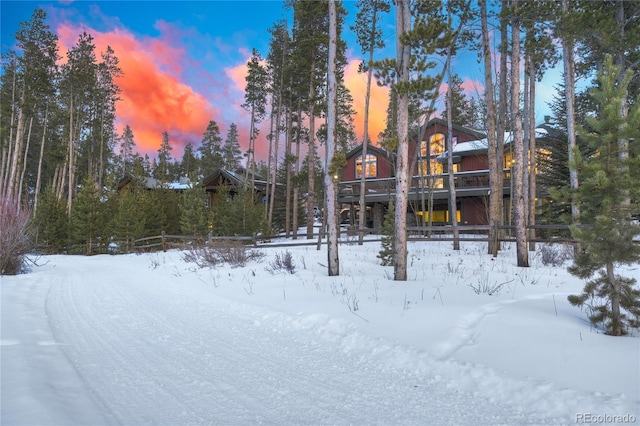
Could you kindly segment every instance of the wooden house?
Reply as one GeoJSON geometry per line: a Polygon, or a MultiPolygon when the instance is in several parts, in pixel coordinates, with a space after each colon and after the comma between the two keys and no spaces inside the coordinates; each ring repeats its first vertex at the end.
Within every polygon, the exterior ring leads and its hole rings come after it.
{"type": "MultiPolygon", "coordinates": [[[[409,197],[408,225],[427,224],[430,219],[433,224],[450,224],[448,176],[446,141],[447,129],[446,121],[436,117],[425,124],[422,138],[411,142],[409,148],[409,158],[411,162],[411,177],[409,197]]],[[[362,147],[358,146],[347,154],[347,162],[342,171],[343,176],[339,184],[338,202],[342,205],[342,210],[350,212],[343,219],[351,224],[356,224],[360,206],[361,174],[364,167],[366,175],[365,194],[366,227],[381,228],[385,210],[390,200],[395,198],[395,180],[394,155],[378,147],[369,146],[366,160],[362,159],[362,147]]],[[[457,202],[456,211],[458,223],[465,225],[488,224],[488,212],[489,178],[486,134],[455,124],[452,128],[453,168],[457,202]]],[[[507,207],[510,195],[510,175],[508,167],[511,163],[510,142],[508,137],[505,143],[505,175],[503,193],[507,207]]]]}

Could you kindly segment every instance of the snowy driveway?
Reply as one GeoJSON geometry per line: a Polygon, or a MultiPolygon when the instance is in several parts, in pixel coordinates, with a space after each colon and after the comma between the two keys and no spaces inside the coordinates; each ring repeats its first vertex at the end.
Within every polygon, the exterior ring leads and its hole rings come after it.
{"type": "Polygon", "coordinates": [[[136,257],[124,257],[114,263],[108,255],[85,258],[54,256],[26,277],[2,277],[2,424],[85,424],[168,425],[201,424],[241,425],[248,424],[416,424],[427,425],[528,424],[557,423],[558,419],[546,419],[527,407],[500,402],[487,395],[457,389],[440,376],[399,368],[373,355],[371,351],[351,350],[340,344],[265,309],[220,298],[211,287],[179,272],[141,266],[136,257]]]}

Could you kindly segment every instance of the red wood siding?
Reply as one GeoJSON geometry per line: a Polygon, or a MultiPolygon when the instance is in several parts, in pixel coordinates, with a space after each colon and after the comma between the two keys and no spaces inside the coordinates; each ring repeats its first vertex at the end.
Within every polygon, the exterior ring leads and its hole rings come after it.
{"type": "Polygon", "coordinates": [[[475,198],[465,198],[461,199],[461,225],[483,225],[488,223],[487,216],[487,207],[482,199],[474,197],[475,198]]]}
{"type": "Polygon", "coordinates": [[[486,170],[488,169],[488,158],[486,154],[479,154],[475,155],[470,155],[462,157],[461,162],[461,171],[465,171],[486,170]]]}

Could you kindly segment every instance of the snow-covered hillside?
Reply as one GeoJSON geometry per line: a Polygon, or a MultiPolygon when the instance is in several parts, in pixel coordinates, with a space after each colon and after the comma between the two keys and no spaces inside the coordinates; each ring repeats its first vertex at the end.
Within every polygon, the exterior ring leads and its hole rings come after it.
{"type": "MultiPolygon", "coordinates": [[[[584,284],[560,267],[543,266],[538,255],[532,253],[531,268],[515,268],[515,247],[505,246],[496,259],[485,254],[485,244],[463,242],[461,252],[452,251],[450,242],[410,242],[408,282],[392,281],[392,268],[378,265],[379,242],[362,245],[340,245],[341,276],[327,278],[326,251],[308,247],[280,248],[261,246],[264,258],[240,268],[222,267],[200,269],[182,259],[182,252],[90,257],[46,256],[26,275],[1,277],[1,424],[6,425],[148,424],[169,425],[194,424],[363,424],[479,425],[502,424],[569,424],[588,419],[640,421],[640,333],[612,338],[591,327],[584,313],[568,304],[566,295],[579,292],[584,284]],[[276,256],[289,250],[296,265],[295,274],[269,272],[276,256]],[[481,289],[495,289],[490,296],[481,289]]],[[[640,278],[640,264],[623,271],[625,275],[640,278]]]]}

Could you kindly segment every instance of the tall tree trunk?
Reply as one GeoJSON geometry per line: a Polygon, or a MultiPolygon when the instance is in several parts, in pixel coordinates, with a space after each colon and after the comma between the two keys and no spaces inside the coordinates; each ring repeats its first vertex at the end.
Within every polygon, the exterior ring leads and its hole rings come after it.
{"type": "MultiPolygon", "coordinates": [[[[273,214],[276,194],[278,163],[279,144],[281,132],[280,131],[280,125],[282,118],[282,93],[280,93],[278,97],[278,101],[276,118],[275,129],[275,141],[274,146],[273,167],[273,171],[271,191],[269,202],[268,221],[270,227],[273,222],[273,214]]],[[[280,86],[281,88],[283,85],[283,81],[281,77],[280,86]]]]}
{"type": "Polygon", "coordinates": [[[292,193],[292,181],[291,177],[293,164],[290,163],[292,156],[292,116],[293,114],[291,106],[291,102],[289,102],[290,107],[287,112],[286,138],[285,153],[285,159],[284,164],[286,168],[285,185],[286,189],[285,202],[285,234],[288,239],[291,231],[291,222],[292,224],[291,215],[292,193]]]}
{"type": "MultiPolygon", "coordinates": [[[[488,156],[490,185],[489,202],[489,221],[491,225],[501,222],[501,216],[503,192],[501,181],[498,177],[503,175],[503,171],[499,167],[499,162],[497,158],[496,112],[494,98],[492,55],[490,44],[487,14],[487,4],[486,0],[480,0],[482,37],[486,101],[487,105],[488,156]]],[[[488,253],[496,257],[498,250],[498,230],[492,226],[489,234],[488,253]]]]}
{"type": "MultiPolygon", "coordinates": [[[[13,154],[10,153],[10,157],[9,176],[7,186],[7,198],[12,199],[17,196],[18,180],[19,172],[20,168],[19,164],[22,157],[23,147],[24,142],[25,120],[24,108],[20,107],[18,111],[17,127],[16,131],[15,140],[13,147],[13,154]]],[[[23,85],[20,104],[24,106],[26,98],[26,90],[23,85]]]]}
{"type": "MultiPolygon", "coordinates": [[[[272,101],[271,105],[270,122],[270,129],[268,137],[268,152],[266,173],[267,171],[265,193],[266,191],[266,201],[264,207],[264,217],[267,222],[268,226],[271,226],[269,212],[271,193],[271,189],[275,184],[275,176],[272,183],[272,178],[273,174],[271,170],[274,162],[273,148],[275,135],[274,134],[274,120],[275,122],[274,112],[275,107],[272,101]]],[[[277,159],[274,160],[277,164],[277,159]]]]}
{"type": "MultiPolygon", "coordinates": [[[[501,194],[503,190],[504,170],[512,165],[505,165],[505,158],[504,154],[505,144],[505,133],[507,129],[509,105],[508,104],[508,71],[507,62],[509,49],[508,30],[508,18],[503,14],[500,19],[500,35],[501,33],[500,52],[499,99],[497,128],[496,155],[497,167],[499,171],[498,176],[501,194]]],[[[508,215],[509,221],[511,225],[511,211],[506,215],[501,211],[501,223],[504,221],[504,217],[508,215]]],[[[512,208],[512,199],[510,202],[510,211],[512,208]]],[[[502,8],[507,7],[503,1],[502,8]]],[[[504,204],[501,199],[501,210],[504,204]]],[[[513,182],[513,177],[511,174],[511,182],[513,182]]],[[[498,245],[497,250],[501,249],[498,245]]]]}
{"type": "Polygon", "coordinates": [[[316,205],[315,188],[315,160],[316,156],[315,135],[315,89],[314,85],[315,81],[315,74],[316,60],[311,60],[311,73],[309,91],[309,134],[308,141],[309,145],[307,170],[308,174],[308,187],[306,211],[307,213],[307,239],[313,239],[314,223],[314,213],[316,205]]]}
{"type": "Polygon", "coordinates": [[[70,218],[71,214],[73,194],[73,189],[75,185],[75,164],[74,160],[75,156],[75,152],[73,140],[73,115],[74,110],[73,101],[73,96],[71,96],[70,99],[69,127],[68,159],[68,183],[67,206],[67,214],[70,218]]]}
{"type": "Polygon", "coordinates": [[[396,189],[394,245],[395,250],[394,257],[394,281],[407,281],[407,233],[406,229],[409,181],[408,144],[408,122],[409,98],[406,87],[401,87],[409,81],[410,46],[403,44],[402,35],[411,29],[411,16],[409,0],[397,0],[396,9],[396,50],[398,77],[397,81],[402,89],[398,93],[398,135],[396,189]]]}
{"type": "Polygon", "coordinates": [[[337,95],[336,66],[337,36],[337,21],[335,0],[329,0],[329,42],[327,79],[328,77],[328,86],[327,135],[326,147],[327,157],[327,161],[324,178],[326,191],[326,214],[328,230],[327,243],[328,267],[328,276],[335,276],[339,275],[339,264],[338,241],[339,228],[337,218],[336,196],[335,181],[333,177],[333,159],[335,154],[336,144],[336,113],[337,95]]]}
{"type": "Polygon", "coordinates": [[[16,104],[15,100],[16,82],[16,74],[14,70],[12,82],[11,110],[10,123],[10,127],[8,145],[7,149],[2,151],[2,163],[0,166],[0,196],[4,195],[9,199],[9,185],[11,169],[10,167],[11,159],[11,150],[13,143],[14,128],[16,104]]]}
{"type": "MultiPolygon", "coordinates": [[[[246,190],[248,186],[249,178],[249,168],[251,167],[253,171],[253,153],[254,149],[255,119],[255,114],[254,107],[253,104],[251,109],[250,124],[250,134],[249,145],[247,153],[247,160],[245,170],[245,176],[244,189],[246,190]]],[[[253,183],[253,172],[251,178],[253,183]]],[[[253,185],[252,183],[252,189],[253,191],[253,185]]]]}
{"type": "Polygon", "coordinates": [[[21,169],[19,184],[17,190],[18,209],[21,209],[22,194],[24,182],[24,178],[26,171],[28,160],[28,155],[31,135],[33,123],[33,117],[31,117],[29,127],[26,145],[24,153],[23,162],[21,169]]]}
{"type": "Polygon", "coordinates": [[[514,220],[516,239],[516,247],[517,265],[524,268],[529,266],[528,257],[526,227],[526,215],[524,199],[524,169],[526,165],[524,161],[524,140],[522,115],[520,107],[520,21],[518,6],[520,0],[513,0],[514,11],[511,20],[512,45],[511,54],[511,82],[512,86],[511,103],[513,126],[513,144],[515,161],[512,174],[513,186],[512,202],[514,203],[514,220]]]}
{"type": "Polygon", "coordinates": [[[453,151],[452,112],[452,100],[450,59],[452,54],[452,50],[450,46],[447,51],[447,70],[449,85],[449,87],[447,91],[449,103],[449,107],[447,109],[447,157],[448,175],[449,197],[449,206],[450,218],[454,236],[453,247],[454,250],[460,250],[460,243],[457,216],[457,205],[455,181],[453,166],[453,151]]]}
{"type": "Polygon", "coordinates": [[[365,167],[367,155],[368,141],[369,110],[370,106],[371,89],[371,85],[373,77],[373,62],[375,46],[375,29],[377,25],[377,5],[373,4],[373,9],[371,26],[372,30],[369,45],[369,55],[367,73],[367,78],[365,100],[363,131],[363,144],[362,153],[363,163],[360,188],[358,225],[359,231],[358,244],[363,246],[365,222],[367,210],[366,205],[366,178],[365,167]]]}
{"type": "Polygon", "coordinates": [[[527,71],[529,66],[529,55],[525,52],[522,56],[524,60],[522,83],[522,91],[523,95],[522,104],[523,145],[522,159],[523,167],[523,197],[525,220],[525,229],[528,225],[530,190],[529,186],[530,182],[529,175],[529,157],[530,135],[529,118],[530,114],[529,91],[529,75],[527,71]]]}
{"type": "MultiPolygon", "coordinates": [[[[537,185],[536,180],[537,176],[536,172],[537,166],[536,143],[535,106],[535,95],[536,73],[534,60],[530,59],[528,69],[525,71],[529,73],[529,113],[528,117],[529,125],[529,190],[529,200],[528,207],[529,207],[528,220],[529,226],[534,226],[536,223],[537,199],[537,185]]],[[[536,233],[535,229],[530,228],[529,233],[529,251],[535,251],[535,243],[536,233]]]]}
{"type": "MultiPolygon", "coordinates": [[[[564,30],[563,47],[564,80],[566,109],[568,152],[568,158],[570,166],[569,173],[570,188],[574,192],[578,187],[579,183],[578,178],[578,170],[574,167],[575,161],[575,155],[578,154],[577,150],[575,126],[575,74],[574,51],[574,45],[572,37],[564,30]]],[[[572,194],[571,201],[571,212],[573,223],[579,222],[580,211],[579,206],[572,194]]],[[[570,0],[562,0],[562,9],[565,16],[570,13],[570,0]]]]}
{"type": "Polygon", "coordinates": [[[298,135],[296,139],[296,149],[294,171],[294,177],[296,178],[294,182],[293,197],[292,213],[293,235],[293,239],[297,239],[298,233],[298,216],[299,194],[300,187],[298,178],[300,169],[300,156],[301,146],[300,136],[302,128],[301,118],[302,114],[301,106],[299,104],[298,113],[298,135]]]}
{"type": "Polygon", "coordinates": [[[98,187],[100,191],[103,186],[104,163],[104,148],[105,144],[104,131],[104,105],[101,111],[101,120],[100,143],[99,153],[98,170],[98,187]]]}
{"type": "Polygon", "coordinates": [[[37,210],[38,204],[39,195],[41,186],[42,166],[44,156],[44,152],[46,137],[48,122],[48,102],[45,111],[45,115],[44,122],[42,139],[41,143],[38,163],[37,174],[36,185],[34,193],[34,203],[33,212],[35,216],[37,210]]]}
{"type": "Polygon", "coordinates": [[[610,288],[611,312],[612,316],[612,321],[611,328],[613,336],[622,336],[622,322],[620,305],[621,289],[619,284],[616,279],[613,262],[607,262],[606,265],[607,280],[610,288]]]}
{"type": "MultiPolygon", "coordinates": [[[[629,157],[629,140],[621,137],[618,141],[618,151],[619,167],[623,172],[627,167],[627,161],[629,157]]],[[[616,21],[620,34],[620,40],[625,39],[625,14],[623,1],[618,0],[616,4],[616,21]]],[[[624,77],[628,69],[625,56],[626,52],[620,51],[619,48],[614,57],[615,64],[620,67],[620,70],[617,82],[620,83],[624,77]]],[[[629,113],[628,90],[625,86],[625,89],[621,101],[620,116],[625,120],[629,113]]],[[[624,194],[623,205],[628,206],[631,204],[631,195],[628,189],[624,187],[624,194]]]]}

